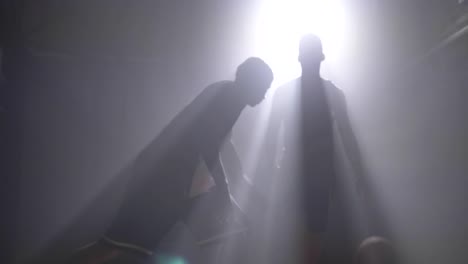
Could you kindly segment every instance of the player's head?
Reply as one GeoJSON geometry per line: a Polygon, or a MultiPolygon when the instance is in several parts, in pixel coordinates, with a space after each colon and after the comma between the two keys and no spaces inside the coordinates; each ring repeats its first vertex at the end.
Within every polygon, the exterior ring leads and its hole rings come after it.
{"type": "Polygon", "coordinates": [[[395,264],[397,261],[396,253],[394,248],[390,242],[386,239],[381,237],[377,237],[373,236],[366,239],[362,242],[358,249],[357,253],[355,257],[355,264],[395,264]]]}
{"type": "Polygon", "coordinates": [[[254,57],[250,57],[238,66],[236,73],[235,81],[239,88],[239,93],[241,93],[241,96],[247,105],[254,106],[260,103],[264,98],[267,91],[270,87],[273,80],[273,74],[271,69],[264,61],[259,58],[254,57]]]}
{"type": "Polygon", "coordinates": [[[298,59],[303,69],[312,70],[320,70],[320,64],[325,58],[322,47],[322,43],[319,37],[313,34],[307,34],[301,38],[299,46],[299,54],[298,59]]]}

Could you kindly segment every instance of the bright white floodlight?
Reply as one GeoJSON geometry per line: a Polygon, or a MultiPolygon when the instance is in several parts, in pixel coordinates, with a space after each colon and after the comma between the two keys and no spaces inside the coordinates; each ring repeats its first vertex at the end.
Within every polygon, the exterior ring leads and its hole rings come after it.
{"type": "Polygon", "coordinates": [[[346,19],[344,10],[340,0],[265,0],[257,20],[256,31],[255,49],[256,55],[263,58],[274,68],[275,74],[275,84],[280,84],[299,75],[299,67],[297,60],[298,41],[305,33],[313,33],[317,35],[322,39],[327,63],[333,64],[335,59],[339,56],[346,44],[347,38],[347,26],[350,22],[346,19]]]}

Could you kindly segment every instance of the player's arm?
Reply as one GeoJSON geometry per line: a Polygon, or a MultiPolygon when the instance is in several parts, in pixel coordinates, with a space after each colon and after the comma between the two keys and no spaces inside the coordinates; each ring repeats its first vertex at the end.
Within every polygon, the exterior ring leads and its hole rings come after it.
{"type": "Polygon", "coordinates": [[[230,203],[231,199],[226,175],[225,171],[220,155],[218,147],[210,147],[204,150],[203,155],[209,170],[215,182],[216,186],[216,190],[220,197],[224,203],[230,203]]]}
{"type": "Polygon", "coordinates": [[[284,88],[279,87],[275,94],[273,100],[271,107],[270,118],[269,118],[265,136],[261,139],[262,141],[258,164],[257,173],[265,173],[270,176],[280,165],[281,159],[277,157],[281,156],[282,148],[284,146],[278,146],[278,139],[280,132],[281,125],[283,120],[282,95],[279,91],[284,88]]]}
{"type": "Polygon", "coordinates": [[[241,161],[235,147],[234,142],[229,137],[228,139],[223,147],[221,154],[223,162],[223,166],[227,175],[230,191],[236,202],[243,201],[244,196],[248,195],[255,199],[264,199],[259,191],[255,187],[251,181],[244,172],[241,161]]]}
{"type": "Polygon", "coordinates": [[[349,117],[346,100],[344,94],[340,91],[336,105],[335,110],[335,116],[337,123],[339,131],[340,136],[341,136],[346,154],[351,164],[354,173],[357,178],[357,186],[360,191],[364,191],[365,187],[365,177],[368,175],[365,169],[361,151],[349,117]]]}
{"type": "MultiPolygon", "coordinates": [[[[223,147],[220,155],[223,162],[223,167],[227,177],[229,184],[230,190],[235,192],[236,190],[243,189],[238,187],[245,185],[246,179],[244,176],[244,173],[241,161],[236,150],[234,145],[232,141],[231,135],[229,135],[223,147]]],[[[237,194],[230,192],[236,197],[237,197],[237,194]]]]}
{"type": "Polygon", "coordinates": [[[367,225],[371,230],[377,228],[381,225],[386,226],[386,221],[382,214],[377,200],[373,199],[376,195],[374,190],[369,187],[369,175],[364,162],[355,133],[353,131],[350,119],[349,118],[344,95],[340,97],[341,103],[337,110],[336,116],[341,138],[345,149],[346,154],[351,164],[354,173],[357,178],[356,181],[356,187],[362,198],[364,203],[367,216],[365,221],[368,221],[367,225]]]}

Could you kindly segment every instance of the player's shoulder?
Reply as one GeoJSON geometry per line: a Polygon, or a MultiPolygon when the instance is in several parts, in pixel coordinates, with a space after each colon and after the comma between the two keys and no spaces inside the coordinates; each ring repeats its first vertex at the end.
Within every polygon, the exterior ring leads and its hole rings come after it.
{"type": "Polygon", "coordinates": [[[300,83],[300,77],[293,79],[278,86],[277,91],[278,92],[280,93],[286,91],[284,90],[289,90],[294,89],[298,87],[299,87],[300,83]]]}
{"type": "Polygon", "coordinates": [[[323,82],[325,88],[336,92],[342,93],[342,90],[334,83],[330,80],[326,79],[322,79],[322,83],[323,82]]]}
{"type": "Polygon", "coordinates": [[[338,86],[334,84],[331,80],[323,79],[323,81],[324,87],[331,96],[341,99],[344,98],[344,93],[338,86]]]}
{"type": "Polygon", "coordinates": [[[197,97],[197,99],[202,100],[207,100],[211,98],[217,97],[222,94],[223,94],[223,90],[224,91],[230,90],[228,88],[234,85],[234,81],[222,80],[224,81],[219,81],[212,83],[205,87],[202,91],[197,97]]]}
{"type": "MultiPolygon", "coordinates": [[[[296,90],[300,87],[301,80],[300,78],[296,78],[283,84],[278,87],[275,92],[275,97],[281,97],[279,98],[286,96],[296,90]]],[[[324,83],[324,88],[333,94],[341,96],[345,95],[344,94],[342,90],[330,80],[326,79],[322,79],[323,85],[324,83]]]]}
{"type": "Polygon", "coordinates": [[[226,87],[232,86],[234,85],[234,81],[226,80],[222,80],[213,83],[209,85],[208,85],[206,89],[222,89],[226,87]]]}
{"type": "Polygon", "coordinates": [[[278,99],[282,98],[283,99],[287,98],[292,94],[293,94],[296,89],[300,86],[300,78],[296,78],[280,85],[276,88],[274,93],[274,97],[278,99]]]}

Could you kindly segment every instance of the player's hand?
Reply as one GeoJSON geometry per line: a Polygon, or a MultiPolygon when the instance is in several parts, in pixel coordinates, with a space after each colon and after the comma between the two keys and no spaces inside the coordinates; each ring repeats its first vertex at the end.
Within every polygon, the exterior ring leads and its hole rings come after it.
{"type": "Polygon", "coordinates": [[[213,208],[213,213],[216,220],[216,222],[223,223],[227,221],[227,216],[231,210],[232,202],[229,194],[230,193],[219,190],[215,190],[214,189],[212,198],[214,207],[213,208]]]}
{"type": "Polygon", "coordinates": [[[214,212],[215,221],[219,224],[222,225],[230,225],[228,226],[236,225],[236,226],[245,224],[248,222],[244,222],[248,219],[247,218],[243,211],[235,204],[235,201],[231,200],[230,205],[229,207],[225,207],[220,210],[214,212]]]}
{"type": "Polygon", "coordinates": [[[228,211],[217,211],[215,214],[214,218],[217,225],[223,226],[228,225],[230,224],[232,220],[228,211]]]}
{"type": "Polygon", "coordinates": [[[218,200],[217,202],[219,207],[222,211],[226,211],[230,210],[232,206],[232,202],[230,194],[228,191],[219,191],[216,196],[218,200]]]}

